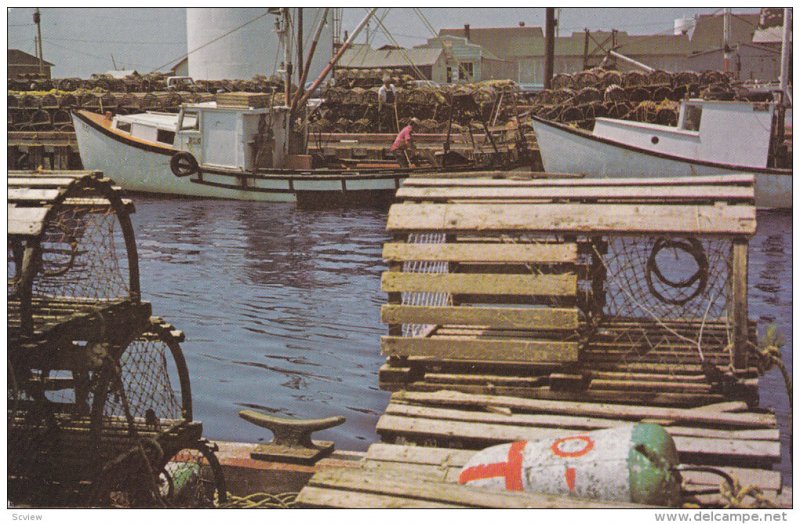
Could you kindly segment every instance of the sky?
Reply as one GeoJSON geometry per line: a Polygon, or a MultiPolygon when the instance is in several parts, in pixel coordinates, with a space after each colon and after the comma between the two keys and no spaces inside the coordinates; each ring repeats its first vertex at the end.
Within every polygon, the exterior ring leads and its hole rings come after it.
{"type": "MultiPolygon", "coordinates": [[[[52,71],[54,77],[78,76],[83,78],[113,69],[135,69],[142,73],[160,69],[164,72],[187,53],[185,7],[155,8],[75,8],[41,7],[44,59],[56,65],[52,71]]],[[[569,35],[572,31],[618,29],[634,34],[670,33],[676,18],[698,14],[721,12],[721,8],[714,7],[704,8],[560,8],[559,35],[569,35]]],[[[433,29],[463,27],[467,22],[473,27],[493,27],[516,26],[520,21],[529,26],[544,26],[545,8],[477,8],[450,7],[419,9],[433,29]]],[[[432,35],[425,22],[413,8],[380,8],[377,15],[386,29],[397,43],[406,47],[422,44],[432,35]]],[[[8,48],[15,48],[34,54],[35,27],[32,22],[33,9],[29,7],[8,8],[7,17],[8,48]]],[[[364,15],[366,7],[349,7],[344,9],[342,28],[352,30],[364,15]]],[[[392,42],[374,22],[370,27],[370,41],[375,47],[392,42]]],[[[734,12],[757,12],[758,8],[734,8],[734,12]]],[[[365,42],[366,33],[362,33],[356,41],[365,42]]]]}

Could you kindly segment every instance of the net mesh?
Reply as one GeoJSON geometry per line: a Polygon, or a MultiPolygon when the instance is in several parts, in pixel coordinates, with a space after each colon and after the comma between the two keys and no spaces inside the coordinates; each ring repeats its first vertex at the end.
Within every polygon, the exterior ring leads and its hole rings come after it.
{"type": "Polygon", "coordinates": [[[602,309],[602,314],[595,315],[597,344],[592,348],[605,354],[604,358],[631,364],[641,363],[664,364],[671,375],[678,373],[682,364],[700,364],[706,361],[724,365],[729,357],[729,327],[727,321],[730,304],[730,266],[732,243],[729,239],[715,238],[637,236],[633,237],[612,237],[603,242],[592,244],[592,255],[597,260],[593,277],[603,285],[595,285],[595,306],[602,309]]]}
{"type": "MultiPolygon", "coordinates": [[[[401,296],[402,305],[423,306],[444,306],[453,305],[453,294],[441,292],[403,292],[401,296]]],[[[403,263],[403,272],[410,273],[423,273],[428,274],[449,272],[449,263],[445,261],[431,261],[417,260],[403,263]]],[[[442,233],[410,233],[408,243],[425,244],[442,244],[446,242],[446,235],[442,233]]],[[[424,336],[435,325],[423,324],[404,324],[402,328],[402,335],[406,337],[415,337],[424,336]]]]}
{"type": "Polygon", "coordinates": [[[119,230],[117,217],[111,206],[64,206],[46,223],[41,242],[41,267],[33,288],[33,296],[49,299],[80,300],[106,300],[128,296],[130,290],[128,282],[126,248],[123,237],[119,230]]]}

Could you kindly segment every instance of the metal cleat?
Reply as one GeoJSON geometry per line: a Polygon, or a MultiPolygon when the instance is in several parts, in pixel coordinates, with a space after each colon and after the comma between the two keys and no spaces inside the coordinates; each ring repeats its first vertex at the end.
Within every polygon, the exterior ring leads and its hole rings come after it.
{"type": "Polygon", "coordinates": [[[259,444],[251,454],[251,458],[255,459],[304,464],[313,464],[320,459],[330,455],[334,449],[334,443],[329,441],[312,441],[311,436],[313,432],[339,426],[345,422],[345,417],[340,416],[321,419],[296,420],[276,417],[250,410],[239,411],[239,416],[247,421],[271,431],[274,436],[273,440],[266,444],[259,444]]]}

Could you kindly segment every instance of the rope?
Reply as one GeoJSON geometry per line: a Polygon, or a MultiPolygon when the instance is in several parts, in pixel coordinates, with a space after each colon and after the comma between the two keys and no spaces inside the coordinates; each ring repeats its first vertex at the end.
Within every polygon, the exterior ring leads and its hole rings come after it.
{"type": "Polygon", "coordinates": [[[719,491],[721,496],[725,502],[723,508],[751,509],[756,508],[775,508],[779,507],[775,502],[765,497],[762,490],[756,486],[750,485],[742,487],[737,477],[731,474],[733,482],[732,486],[727,482],[721,483],[719,491]],[[753,498],[753,502],[746,502],[747,497],[753,498]]]}
{"type": "Polygon", "coordinates": [[[761,376],[774,367],[779,369],[783,377],[789,401],[790,408],[792,408],[792,399],[793,395],[792,378],[783,362],[781,349],[784,344],[784,338],[775,325],[771,324],[766,329],[764,336],[760,342],[758,347],[751,344],[756,361],[756,366],[761,376]]]}
{"type": "Polygon", "coordinates": [[[296,504],[297,492],[289,492],[277,494],[272,494],[264,492],[257,492],[242,497],[233,495],[229,491],[227,494],[228,502],[220,504],[215,499],[215,507],[219,509],[288,509],[297,507],[296,504]]]}

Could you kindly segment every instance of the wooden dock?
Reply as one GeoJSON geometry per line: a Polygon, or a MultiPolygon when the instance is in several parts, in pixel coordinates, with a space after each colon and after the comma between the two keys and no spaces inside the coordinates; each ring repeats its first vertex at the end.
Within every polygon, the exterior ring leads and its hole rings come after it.
{"type": "MultiPolygon", "coordinates": [[[[747,319],[747,241],[755,232],[754,184],[751,175],[684,179],[582,179],[410,178],[397,193],[402,202],[391,207],[386,227],[393,238],[383,248],[389,267],[381,282],[389,300],[380,313],[389,330],[380,343],[388,362],[380,369],[380,386],[395,393],[376,427],[382,442],[371,446],[359,468],[316,473],[297,500],[308,507],[618,507],[623,505],[551,495],[477,490],[457,483],[459,470],[476,450],[513,441],[557,438],[637,422],[661,424],[673,438],[682,464],[721,468],[745,486],[757,488],[764,498],[746,498],[737,503],[755,505],[778,498],[782,491],[781,474],[771,468],[780,461],[780,441],[775,414],[758,408],[758,373],[751,356],[756,345],[755,324],[747,319]],[[688,259],[688,275],[672,274],[659,253],[668,248],[688,259]]],[[[731,501],[713,493],[687,494],[720,486],[719,476],[704,471],[683,473],[684,503],[708,507],[726,506],[731,501]]]]}

